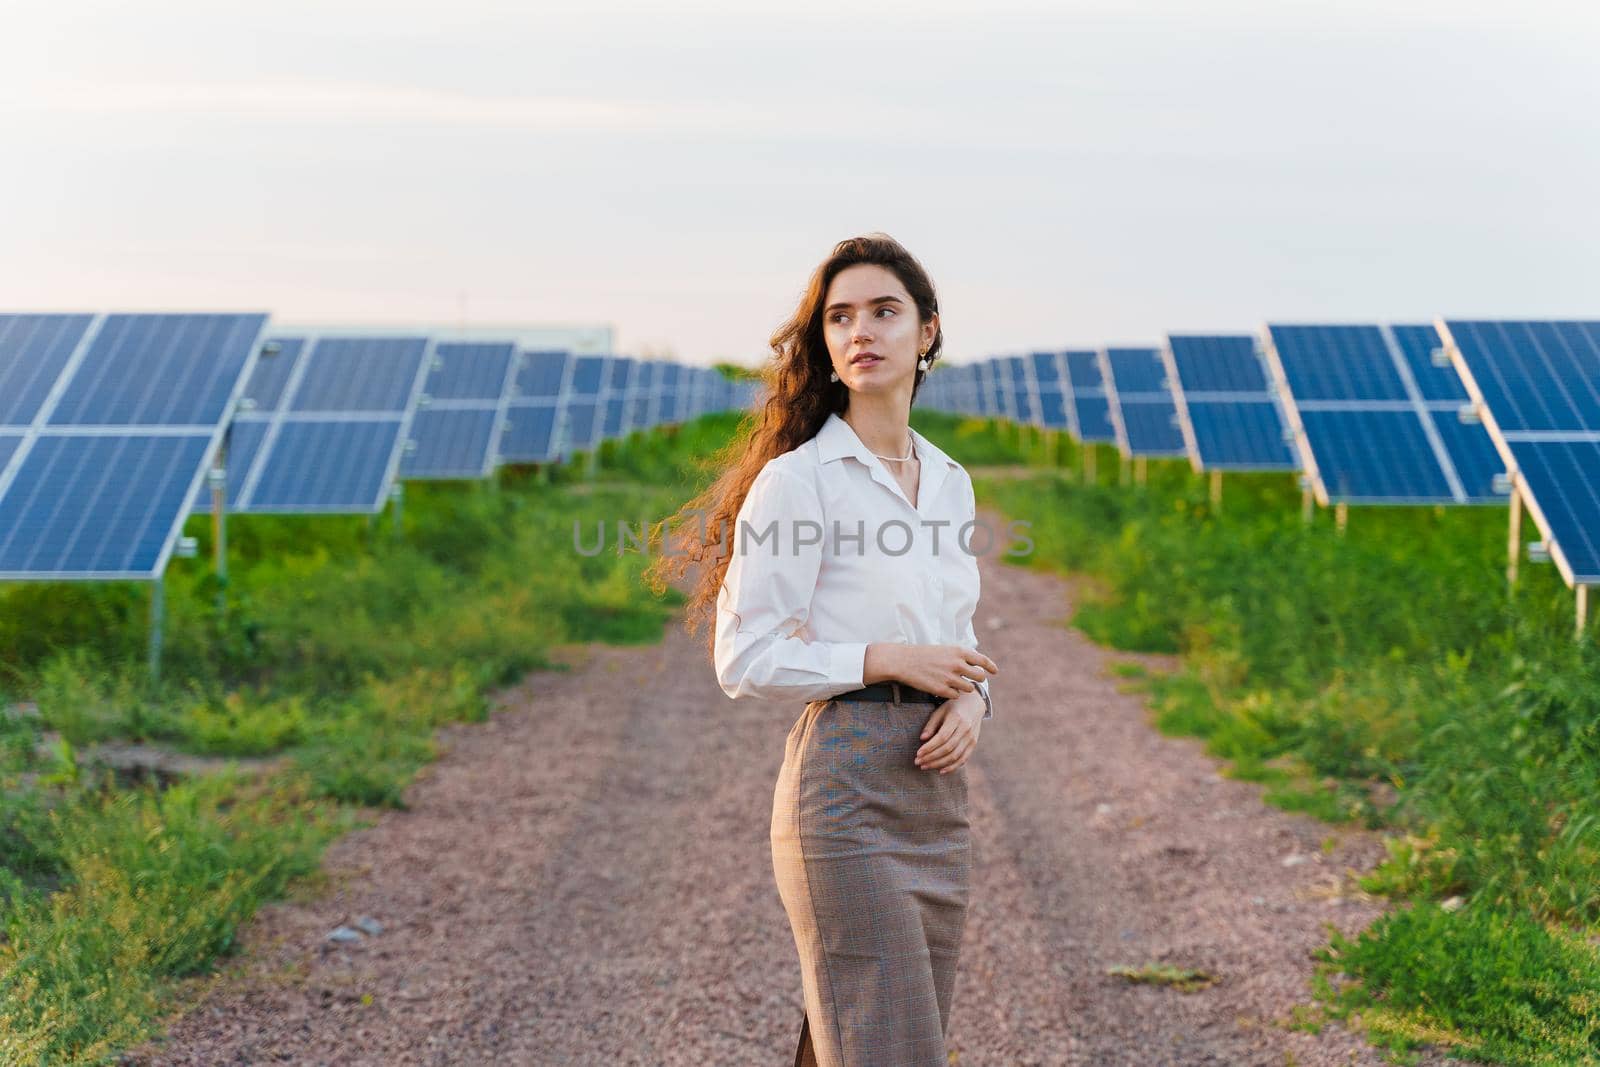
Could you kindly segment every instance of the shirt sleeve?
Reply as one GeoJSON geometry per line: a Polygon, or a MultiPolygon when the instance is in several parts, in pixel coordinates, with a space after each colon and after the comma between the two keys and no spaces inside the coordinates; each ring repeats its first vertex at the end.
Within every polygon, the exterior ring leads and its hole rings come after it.
{"type": "Polygon", "coordinates": [[[713,657],[719,685],[728,696],[812,701],[829,698],[862,686],[867,642],[809,642],[793,635],[807,621],[823,558],[824,511],[814,487],[801,477],[769,465],[756,475],[727,540],[730,561],[718,597],[713,657]]]}
{"type": "MultiPolygon", "coordinates": [[[[968,616],[964,623],[962,642],[965,647],[978,649],[978,643],[972,616],[968,616]]],[[[976,520],[975,500],[975,493],[969,475],[966,479],[967,513],[966,520],[976,520]]],[[[989,681],[987,679],[974,683],[980,689],[986,698],[990,698],[989,681]]],[[[986,699],[986,712],[981,718],[985,720],[993,718],[992,699],[986,699]]]]}

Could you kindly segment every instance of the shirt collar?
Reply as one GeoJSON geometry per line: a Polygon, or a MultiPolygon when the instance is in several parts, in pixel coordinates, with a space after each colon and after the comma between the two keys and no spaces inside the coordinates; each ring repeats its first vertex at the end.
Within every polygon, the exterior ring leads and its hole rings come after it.
{"type": "MultiPolygon", "coordinates": [[[[815,437],[819,463],[827,463],[846,456],[853,456],[868,468],[874,479],[888,487],[904,499],[903,491],[881,462],[875,457],[849,424],[837,413],[830,413],[815,437]]],[[[917,454],[924,458],[919,487],[919,505],[925,504],[936,492],[950,470],[956,466],[955,461],[916,430],[907,427],[914,440],[917,454]]]]}

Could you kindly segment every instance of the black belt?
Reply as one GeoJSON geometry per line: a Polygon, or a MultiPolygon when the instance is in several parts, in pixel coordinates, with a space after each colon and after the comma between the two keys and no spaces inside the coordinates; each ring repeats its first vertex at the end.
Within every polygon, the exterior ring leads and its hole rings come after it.
{"type": "Polygon", "coordinates": [[[899,703],[904,702],[931,703],[938,704],[952,698],[942,697],[902,683],[894,682],[880,682],[837,695],[830,699],[845,701],[875,701],[899,703]]]}

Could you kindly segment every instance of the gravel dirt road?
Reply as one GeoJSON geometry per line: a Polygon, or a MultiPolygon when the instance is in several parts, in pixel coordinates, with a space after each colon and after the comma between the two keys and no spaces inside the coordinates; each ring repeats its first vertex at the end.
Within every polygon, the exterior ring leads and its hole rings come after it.
{"type": "MultiPolygon", "coordinates": [[[[803,1011],[795,949],[775,886],[766,834],[786,733],[804,704],[731,702],[718,689],[697,637],[674,630],[656,647],[570,649],[571,672],[541,672],[499,695],[491,722],[442,731],[446,754],[411,786],[408,812],[391,812],[335,844],[326,855],[327,891],[267,906],[244,933],[245,954],[196,984],[191,1004],[166,1036],[125,1056],[127,1065],[278,1064],[789,1065],[803,1011]],[[329,931],[370,915],[383,930],[343,945],[328,941],[329,931]]],[[[966,1067],[1381,1064],[1382,1058],[1338,1025],[1313,1035],[1281,1026],[1293,1005],[1309,1001],[1310,951],[1325,942],[1324,923],[1354,932],[1380,911],[1348,890],[1347,868],[1368,868],[1382,853],[1376,837],[1264,807],[1257,786],[1224,779],[1196,742],[1163,738],[1148,723],[1142,696],[1122,692],[1107,666],[1120,659],[1163,660],[1104,651],[1067,627],[1069,583],[985,558],[978,635],[1003,669],[993,686],[997,709],[969,766],[974,882],[950,1031],[951,1061],[966,1067]],[[1128,983],[1107,969],[1150,964],[1200,968],[1220,980],[1198,993],[1128,983]]]]}

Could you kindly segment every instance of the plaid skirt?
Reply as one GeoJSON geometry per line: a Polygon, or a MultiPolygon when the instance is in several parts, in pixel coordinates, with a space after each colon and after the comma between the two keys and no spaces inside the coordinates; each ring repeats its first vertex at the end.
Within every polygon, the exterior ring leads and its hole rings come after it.
{"type": "Polygon", "coordinates": [[[820,700],[809,703],[790,731],[775,791],[771,825],[772,858],[779,892],[793,932],[800,961],[805,1011],[794,1063],[822,1067],[943,1067],[948,1062],[945,1041],[966,914],[971,871],[966,766],[946,774],[918,768],[913,762],[922,729],[936,704],[820,700]]]}

